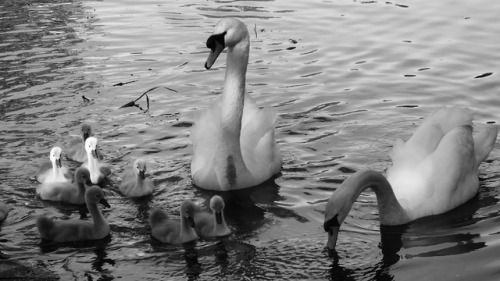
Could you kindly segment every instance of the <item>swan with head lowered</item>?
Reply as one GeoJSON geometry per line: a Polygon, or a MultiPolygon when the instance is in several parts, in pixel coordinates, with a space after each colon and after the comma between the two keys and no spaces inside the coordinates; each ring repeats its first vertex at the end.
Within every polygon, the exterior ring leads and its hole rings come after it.
{"type": "Polygon", "coordinates": [[[111,170],[109,166],[103,163],[99,159],[99,150],[97,144],[97,139],[94,137],[88,137],[85,143],[85,149],[87,153],[87,162],[83,163],[82,166],[88,169],[90,173],[90,179],[93,184],[102,184],[104,180],[111,172],[111,170]]]}
{"type": "Polygon", "coordinates": [[[36,221],[36,225],[40,234],[42,239],[58,242],[68,242],[92,240],[97,240],[102,239],[109,235],[110,229],[109,225],[96,204],[100,203],[109,208],[110,206],[105,199],[104,193],[99,186],[92,186],[87,189],[85,196],[87,207],[93,222],[81,220],[77,220],[55,221],[50,218],[43,216],[39,217],[36,221]]]}
{"type": "Polygon", "coordinates": [[[226,18],[221,20],[216,24],[214,34],[207,39],[207,46],[211,51],[205,65],[207,69],[211,67],[223,49],[227,49],[226,71],[224,86],[220,101],[197,117],[190,136],[193,144],[193,156],[191,164],[191,172],[195,185],[205,189],[224,191],[238,189],[255,186],[269,179],[281,171],[282,157],[276,144],[274,128],[277,117],[276,111],[270,108],[260,108],[245,91],[245,84],[249,53],[250,40],[247,27],[240,20],[226,18]]]}
{"type": "Polygon", "coordinates": [[[334,250],[340,226],[347,216],[353,204],[364,189],[371,188],[376,194],[381,225],[401,225],[423,217],[440,214],[451,210],[472,198],[477,194],[479,189],[478,168],[481,162],[485,160],[494,146],[497,138],[498,128],[493,125],[473,125],[471,110],[464,108],[441,108],[423,122],[407,142],[397,141],[390,155],[393,163],[387,171],[387,177],[375,171],[361,171],[349,176],[331,196],[325,208],[324,230],[328,232],[327,248],[334,250]]]}
{"type": "Polygon", "coordinates": [[[66,167],[62,165],[62,148],[56,146],[51,149],[49,157],[51,163],[44,163],[40,168],[37,174],[36,178],[38,182],[44,184],[44,183],[63,182],[71,182],[72,177],[69,171],[66,167]]]}

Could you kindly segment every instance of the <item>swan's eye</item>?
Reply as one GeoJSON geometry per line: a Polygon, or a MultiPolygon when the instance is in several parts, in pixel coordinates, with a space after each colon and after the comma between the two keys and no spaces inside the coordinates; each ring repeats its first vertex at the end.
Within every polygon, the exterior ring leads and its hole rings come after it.
{"type": "Polygon", "coordinates": [[[225,46],[225,42],[224,38],[227,32],[224,32],[220,34],[215,34],[210,36],[207,40],[206,44],[207,48],[209,48],[213,51],[215,50],[216,46],[216,42],[223,46],[225,46]]]}
{"type": "Polygon", "coordinates": [[[323,226],[325,231],[327,232],[331,232],[331,228],[334,227],[340,227],[340,224],[338,220],[338,215],[337,213],[334,217],[325,222],[324,221],[324,226],[323,226]]]}

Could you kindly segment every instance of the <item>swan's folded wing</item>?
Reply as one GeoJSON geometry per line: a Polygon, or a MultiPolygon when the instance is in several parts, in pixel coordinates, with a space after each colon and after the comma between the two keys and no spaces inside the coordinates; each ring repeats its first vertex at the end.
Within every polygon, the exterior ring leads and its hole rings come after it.
{"type": "MultiPolygon", "coordinates": [[[[193,145],[193,150],[191,166],[192,177],[197,181],[204,182],[208,179],[216,180],[215,172],[213,168],[204,168],[207,167],[213,167],[213,161],[215,160],[215,156],[219,142],[220,130],[220,108],[219,103],[215,102],[208,110],[201,112],[194,118],[195,122],[191,130],[190,138],[193,145]]],[[[213,184],[219,184],[214,182],[213,184]]]]}
{"type": "Polygon", "coordinates": [[[466,108],[452,107],[444,107],[435,111],[432,115],[425,119],[423,123],[418,127],[410,139],[405,143],[413,150],[424,155],[428,155],[434,151],[441,141],[442,138],[450,131],[457,127],[464,125],[472,125],[472,114],[470,110],[466,108]]]}
{"type": "Polygon", "coordinates": [[[252,174],[258,174],[265,173],[267,177],[274,175],[280,170],[282,163],[281,154],[276,144],[275,137],[275,125],[277,118],[277,113],[275,109],[268,107],[259,108],[252,98],[247,94],[245,97],[245,105],[242,119],[241,144],[241,150],[245,163],[252,174]]]}

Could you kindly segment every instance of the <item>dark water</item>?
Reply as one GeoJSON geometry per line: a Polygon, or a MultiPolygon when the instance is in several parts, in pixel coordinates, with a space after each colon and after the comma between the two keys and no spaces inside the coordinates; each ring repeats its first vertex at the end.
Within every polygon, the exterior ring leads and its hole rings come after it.
{"type": "MultiPolygon", "coordinates": [[[[500,119],[499,43],[499,3],[488,1],[318,1],[4,1],[0,2],[0,199],[14,208],[0,228],[0,251],[16,262],[44,265],[64,280],[157,280],[161,279],[242,280],[318,279],[323,280],[498,280],[500,276],[499,141],[481,169],[481,192],[475,199],[445,215],[420,220],[404,227],[379,229],[375,195],[366,191],[355,204],[339,235],[337,261],[322,250],[327,239],[322,227],[324,205],[333,190],[353,171],[369,168],[383,172],[390,164],[389,153],[395,138],[407,139],[422,119],[439,106],[452,104],[471,107],[479,123],[498,123],[500,119]],[[234,234],[223,241],[203,241],[185,247],[160,244],[150,238],[147,217],[150,208],[161,207],[177,217],[179,204],[187,197],[204,206],[213,194],[193,187],[189,173],[191,154],[189,135],[194,113],[207,107],[222,90],[225,68],[221,59],[210,72],[202,67],[208,54],[204,43],[220,17],[238,17],[247,23],[251,36],[251,49],[246,88],[259,104],[275,107],[279,113],[276,135],[285,162],[281,176],[256,188],[224,195],[228,205],[228,223],[234,234]],[[42,245],[33,221],[42,214],[62,219],[79,219],[79,208],[41,201],[35,194],[37,183],[29,181],[54,145],[67,146],[83,121],[91,123],[113,172],[105,190],[112,208],[104,211],[111,226],[111,237],[104,241],[66,245],[42,245]],[[117,190],[122,174],[139,155],[148,158],[156,188],[153,197],[137,201],[123,198],[117,190]],[[150,107],[147,115],[138,108],[117,108],[157,85],[161,87],[149,93],[150,107]]],[[[65,161],[73,169],[79,165],[65,161]]]]}

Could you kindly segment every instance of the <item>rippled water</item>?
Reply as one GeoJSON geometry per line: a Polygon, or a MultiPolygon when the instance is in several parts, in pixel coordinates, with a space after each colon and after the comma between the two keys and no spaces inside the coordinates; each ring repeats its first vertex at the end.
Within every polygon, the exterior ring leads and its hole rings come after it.
{"type": "MultiPolygon", "coordinates": [[[[499,25],[500,2],[488,1],[287,1],[128,1],[6,1],[0,2],[0,146],[0,199],[14,207],[0,230],[0,251],[16,263],[46,266],[63,280],[157,280],[161,279],[240,280],[318,279],[347,280],[499,280],[500,272],[499,141],[486,163],[481,164],[481,193],[467,204],[449,213],[395,228],[379,227],[375,196],[371,191],[362,194],[342,228],[337,246],[339,260],[332,260],[323,250],[327,237],[322,228],[324,206],[328,197],[351,172],[367,168],[383,171],[391,164],[387,154],[396,138],[408,138],[419,123],[438,106],[452,104],[472,107],[479,123],[500,122],[499,25]],[[283,172],[275,180],[242,192],[224,194],[228,207],[228,222],[234,234],[223,241],[202,241],[186,247],[159,244],[150,238],[147,216],[151,207],[162,207],[177,216],[179,203],[187,197],[204,206],[213,194],[193,187],[189,173],[191,150],[189,138],[194,112],[206,108],[222,91],[225,55],[207,72],[203,66],[208,53],[204,44],[218,18],[232,16],[246,21],[251,35],[251,52],[247,77],[247,89],[260,104],[278,109],[277,138],[284,160],[283,172]],[[104,211],[113,231],[109,240],[73,245],[42,245],[33,220],[43,214],[63,219],[80,217],[78,208],[40,201],[35,194],[37,183],[29,181],[54,145],[67,146],[83,120],[92,124],[113,172],[105,192],[113,208],[104,211]],[[122,174],[137,156],[146,156],[151,163],[150,174],[157,187],[152,198],[141,200],[124,199],[116,189],[122,174]],[[117,108],[155,86],[162,86],[149,93],[150,109],[148,115],[137,108],[117,108]]],[[[65,161],[66,166],[77,167],[76,163],[65,161]]]]}

